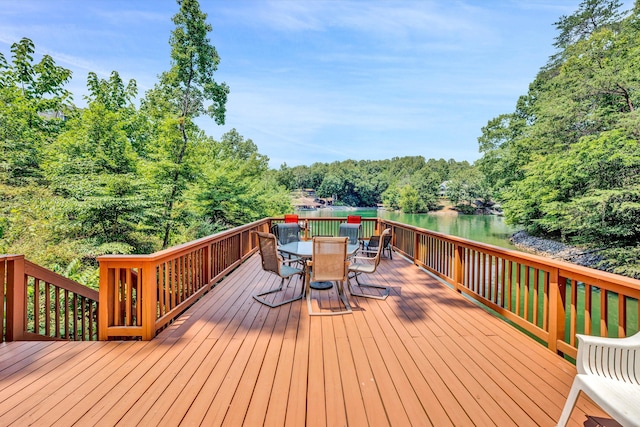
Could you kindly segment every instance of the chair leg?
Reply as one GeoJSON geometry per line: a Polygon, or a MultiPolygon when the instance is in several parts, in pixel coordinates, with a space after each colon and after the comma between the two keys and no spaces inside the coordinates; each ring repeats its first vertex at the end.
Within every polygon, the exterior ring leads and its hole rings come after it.
{"type": "MultiPolygon", "coordinates": [[[[303,298],[305,291],[305,278],[303,274],[302,290],[300,294],[291,299],[275,303],[272,303],[262,298],[263,296],[274,293],[279,292],[283,290],[284,282],[285,278],[282,278],[280,287],[269,291],[254,295],[253,294],[253,298],[259,302],[270,307],[271,308],[275,308],[280,306],[303,298]]],[[[290,276],[289,281],[292,280],[290,276]]]]}
{"type": "Polygon", "coordinates": [[[568,396],[560,417],[557,424],[558,427],[565,427],[574,408],[580,391],[581,391],[581,383],[578,377],[576,377],[573,383],[568,396]]]}
{"type": "Polygon", "coordinates": [[[324,316],[337,315],[348,314],[352,313],[352,309],[345,295],[342,282],[337,282],[337,288],[339,296],[346,310],[338,311],[321,312],[313,311],[311,300],[311,291],[310,284],[311,280],[307,277],[306,296],[307,303],[308,309],[308,314],[311,316],[324,316]]]}
{"type": "Polygon", "coordinates": [[[347,284],[348,284],[349,291],[351,295],[356,296],[375,299],[384,300],[389,296],[390,292],[390,288],[385,286],[372,284],[362,283],[359,280],[359,273],[354,273],[353,277],[355,277],[358,287],[365,287],[381,289],[383,290],[382,294],[380,295],[365,294],[358,291],[354,291],[348,276],[347,284]]]}

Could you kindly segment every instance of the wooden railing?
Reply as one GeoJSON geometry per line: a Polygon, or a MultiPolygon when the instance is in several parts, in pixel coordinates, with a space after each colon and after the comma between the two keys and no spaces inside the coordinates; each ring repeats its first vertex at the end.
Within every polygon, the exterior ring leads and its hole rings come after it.
{"type": "MultiPolygon", "coordinates": [[[[100,257],[100,294],[77,283],[37,266],[16,255],[0,255],[0,283],[6,305],[0,307],[5,320],[3,340],[47,339],[151,339],[194,302],[257,250],[257,241],[250,235],[254,231],[268,231],[273,223],[281,222],[283,218],[267,218],[255,222],[149,255],[108,255],[100,257]]],[[[366,238],[386,228],[393,229],[392,244],[395,250],[463,293],[483,304],[546,344],[552,351],[572,357],[577,355],[575,333],[617,337],[629,336],[640,329],[639,315],[640,281],[560,261],[471,241],[391,221],[374,218],[362,218],[361,238],[366,238]]],[[[303,218],[306,239],[318,235],[338,235],[339,224],[347,218],[303,218]]]]}
{"type": "MultiPolygon", "coordinates": [[[[307,218],[300,218],[300,222],[303,229],[303,238],[308,240],[315,236],[338,236],[340,224],[346,222],[348,218],[332,217],[311,217],[307,218]]],[[[379,234],[378,225],[378,218],[361,218],[360,238],[368,238],[372,235],[379,234]]],[[[272,223],[284,222],[282,218],[272,218],[272,223]]]]}
{"type": "Polygon", "coordinates": [[[2,339],[7,341],[30,340],[96,340],[98,336],[97,314],[99,310],[98,301],[98,292],[60,275],[30,262],[21,255],[0,255],[0,293],[5,304],[0,305],[1,317],[4,321],[2,339]]]}
{"type": "Polygon", "coordinates": [[[621,337],[628,336],[639,330],[638,301],[640,297],[640,281],[569,263],[462,239],[392,221],[380,220],[383,225],[393,229],[393,247],[411,260],[418,266],[424,268],[447,282],[458,291],[466,294],[485,305],[545,343],[551,350],[575,358],[577,353],[575,334],[580,333],[601,336],[621,337]]]}
{"type": "Polygon", "coordinates": [[[100,339],[137,339],[150,340],[226,275],[256,251],[257,240],[251,237],[251,231],[268,231],[271,219],[264,219],[259,221],[225,231],[191,242],[148,255],[106,255],[98,258],[100,265],[100,339]]]}

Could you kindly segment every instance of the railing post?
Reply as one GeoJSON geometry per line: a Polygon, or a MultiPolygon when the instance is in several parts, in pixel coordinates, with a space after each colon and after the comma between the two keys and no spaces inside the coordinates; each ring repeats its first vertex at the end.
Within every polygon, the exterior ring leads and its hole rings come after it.
{"type": "Polygon", "coordinates": [[[108,262],[99,260],[99,272],[100,276],[99,287],[98,329],[98,340],[103,341],[108,340],[108,328],[112,325],[114,309],[116,289],[118,279],[113,268],[109,268],[108,262]]]}
{"type": "Polygon", "coordinates": [[[566,278],[561,278],[558,268],[554,268],[550,271],[549,280],[549,333],[548,348],[553,351],[559,354],[557,342],[563,340],[565,335],[565,328],[566,310],[565,306],[566,298],[566,278]]]}
{"type": "Polygon", "coordinates": [[[461,287],[463,286],[464,274],[464,248],[458,244],[454,244],[454,287],[456,291],[461,292],[461,287]]]}
{"type": "Polygon", "coordinates": [[[7,307],[6,312],[6,340],[9,341],[23,340],[26,323],[26,292],[25,261],[24,256],[21,255],[9,260],[7,264],[7,282],[6,303],[7,307]]]}
{"type": "Polygon", "coordinates": [[[148,341],[154,338],[155,334],[155,324],[157,316],[157,281],[154,262],[144,261],[141,269],[142,277],[140,283],[142,290],[142,340],[148,341]]]}

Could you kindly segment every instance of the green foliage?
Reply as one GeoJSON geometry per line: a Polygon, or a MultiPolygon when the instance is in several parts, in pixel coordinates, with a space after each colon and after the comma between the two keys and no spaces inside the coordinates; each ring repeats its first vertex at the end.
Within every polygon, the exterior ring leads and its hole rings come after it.
{"type": "Polygon", "coordinates": [[[183,203],[185,194],[189,186],[194,183],[198,172],[194,167],[196,154],[205,139],[198,127],[193,123],[193,119],[205,114],[213,118],[217,124],[224,124],[227,98],[229,90],[226,84],[217,83],[213,76],[218,66],[220,59],[216,50],[207,37],[212,28],[206,21],[206,14],[202,12],[197,0],[179,0],[180,11],[172,18],[175,25],[169,41],[171,48],[171,69],[161,74],[158,84],[146,94],[143,107],[152,118],[152,131],[159,144],[149,154],[153,161],[164,166],[160,168],[152,168],[152,180],[156,183],[155,191],[163,205],[161,216],[162,226],[164,230],[163,248],[176,241],[171,236],[173,230],[187,226],[179,211],[175,208],[183,203]]]}
{"type": "Polygon", "coordinates": [[[479,169],[475,167],[468,166],[458,170],[451,174],[450,178],[446,183],[446,188],[445,195],[453,205],[457,207],[462,213],[474,213],[476,208],[475,203],[478,201],[484,203],[491,201],[491,192],[483,174],[479,169]]]}
{"type": "Polygon", "coordinates": [[[3,55],[0,59],[0,124],[0,182],[8,183],[12,185],[28,185],[32,182],[41,179],[40,165],[43,159],[42,150],[60,130],[64,125],[62,118],[68,110],[71,95],[64,87],[72,75],[70,71],[56,65],[50,56],[44,55],[40,62],[34,63],[33,55],[35,50],[33,42],[26,37],[11,45],[12,61],[8,63],[3,55]]]}
{"type": "Polygon", "coordinates": [[[218,141],[206,136],[192,120],[199,115],[206,114],[223,124],[228,87],[212,80],[220,59],[206,36],[211,29],[195,0],[179,0],[180,12],[173,18],[176,27],[171,36],[171,69],[161,75],[158,83],[136,107],[137,88],[135,81],[124,82],[115,70],[104,80],[91,71],[87,79],[87,108],[78,109],[70,104],[70,94],[64,87],[71,75],[45,55],[40,62],[34,62],[35,46],[26,38],[11,46],[11,63],[0,52],[0,253],[22,253],[32,261],[55,270],[82,283],[97,286],[97,256],[105,254],[151,253],[171,243],[180,243],[267,216],[275,216],[291,210],[288,193],[277,181],[277,175],[268,169],[268,159],[259,153],[256,145],[233,130],[218,141]]]}
{"type": "Polygon", "coordinates": [[[426,208],[423,203],[417,190],[411,186],[408,185],[400,189],[399,194],[399,198],[398,203],[401,210],[406,213],[418,213],[426,211],[426,208]]]}
{"type": "Polygon", "coordinates": [[[618,274],[640,279],[640,246],[624,246],[622,247],[612,248],[602,251],[601,253],[604,259],[599,266],[599,268],[618,274]]]}
{"type": "MultiPolygon", "coordinates": [[[[220,142],[208,144],[205,156],[207,161],[204,167],[201,184],[194,188],[193,194],[201,219],[216,229],[223,229],[251,222],[267,216],[272,216],[291,211],[291,205],[286,189],[278,185],[274,177],[268,174],[268,159],[257,152],[257,147],[250,139],[246,140],[233,129],[223,135],[220,142]]],[[[202,229],[211,229],[209,226],[202,229]]]]}
{"type": "Polygon", "coordinates": [[[514,113],[502,115],[489,121],[478,140],[483,157],[477,163],[500,199],[508,222],[523,226],[531,233],[548,235],[574,243],[604,249],[605,264],[617,272],[632,273],[638,264],[636,250],[631,250],[628,258],[617,248],[636,248],[640,242],[640,235],[637,218],[640,211],[640,125],[637,108],[640,97],[640,71],[635,65],[640,59],[640,18],[636,7],[631,14],[619,13],[620,2],[615,0],[584,0],[573,15],[561,17],[556,24],[559,31],[555,46],[561,49],[539,73],[526,96],[521,97],[514,113]]]}
{"type": "Polygon", "coordinates": [[[400,210],[400,193],[399,189],[395,186],[389,187],[381,195],[384,206],[390,209],[396,210],[400,210]]]}
{"type": "Polygon", "coordinates": [[[555,24],[560,33],[556,38],[555,47],[564,49],[582,40],[588,40],[593,33],[604,27],[616,26],[622,17],[618,10],[622,5],[620,1],[616,0],[585,0],[579,6],[577,11],[573,14],[568,16],[563,15],[555,24]]]}
{"type": "Polygon", "coordinates": [[[409,186],[418,193],[419,201],[417,206],[411,203],[406,206],[414,212],[423,212],[436,209],[440,190],[440,184],[449,179],[450,174],[472,167],[466,162],[461,162],[430,159],[426,162],[423,157],[415,156],[376,161],[356,161],[350,160],[328,164],[316,163],[310,166],[298,166],[291,168],[284,163],[276,173],[276,181],[291,191],[296,189],[313,188],[319,197],[337,197],[336,203],[350,206],[373,207],[382,204],[391,209],[402,209],[400,203],[400,193],[403,188],[409,186]]]}

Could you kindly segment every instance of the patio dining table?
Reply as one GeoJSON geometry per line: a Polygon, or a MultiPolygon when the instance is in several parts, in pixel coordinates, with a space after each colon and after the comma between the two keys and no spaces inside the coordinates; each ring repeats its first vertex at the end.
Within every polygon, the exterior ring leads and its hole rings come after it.
{"type": "MultiPolygon", "coordinates": [[[[306,260],[312,258],[313,245],[313,241],[297,241],[278,246],[278,250],[283,253],[301,258],[306,260]]],[[[331,282],[311,282],[310,287],[317,290],[324,290],[329,289],[333,286],[331,282]]],[[[359,248],[359,244],[347,244],[347,255],[351,256],[355,255],[359,248]]],[[[306,269],[306,262],[305,267],[306,269]]]]}

